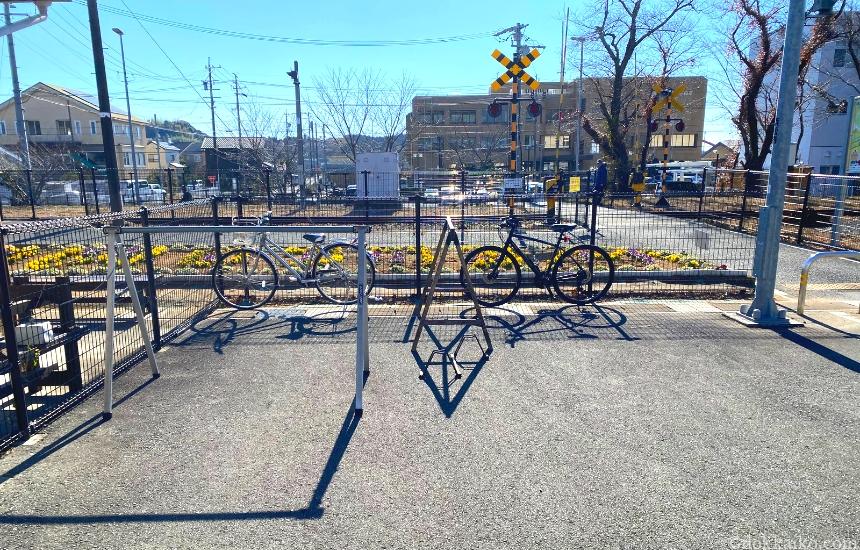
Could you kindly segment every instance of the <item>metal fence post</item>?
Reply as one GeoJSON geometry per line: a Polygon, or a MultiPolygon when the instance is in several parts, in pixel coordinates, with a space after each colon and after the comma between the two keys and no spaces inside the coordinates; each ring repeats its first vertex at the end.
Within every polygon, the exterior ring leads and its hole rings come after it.
{"type": "Polygon", "coordinates": [[[236,202],[237,208],[237,217],[240,218],[244,218],[243,199],[242,195],[238,195],[234,197],[236,202]]]}
{"type": "Polygon", "coordinates": [[[702,184],[701,191],[699,199],[698,212],[698,220],[701,221],[702,216],[704,196],[705,196],[707,185],[707,179],[708,171],[706,166],[702,172],[702,184]]]}
{"type": "Polygon", "coordinates": [[[420,298],[423,290],[422,284],[421,259],[421,196],[417,195],[413,198],[415,202],[415,232],[414,236],[415,248],[415,260],[416,264],[415,271],[415,280],[416,298],[420,298]]]}
{"type": "Polygon", "coordinates": [[[364,213],[365,223],[369,225],[369,213],[368,190],[368,181],[369,171],[364,170],[366,171],[362,171],[363,178],[364,196],[364,213]]]}
{"type": "Polygon", "coordinates": [[[462,170],[460,174],[461,205],[460,228],[460,233],[459,237],[462,245],[464,241],[465,210],[466,194],[466,171],[462,170]]]}
{"type": "Polygon", "coordinates": [[[805,222],[807,215],[807,211],[810,192],[812,181],[812,176],[811,172],[806,175],[806,187],[804,191],[804,194],[798,227],[798,231],[796,239],[796,244],[801,244],[803,240],[803,231],[805,222]]]}
{"type": "Polygon", "coordinates": [[[170,204],[174,204],[174,198],[173,175],[173,170],[169,168],[165,170],[167,171],[168,194],[168,200],[170,204]]]}
{"type": "Polygon", "coordinates": [[[85,215],[89,215],[89,208],[88,201],[86,196],[85,181],[83,171],[83,167],[79,167],[78,171],[79,179],[79,184],[81,196],[81,202],[85,209],[85,215]]]}
{"type": "Polygon", "coordinates": [[[267,202],[267,207],[270,212],[272,209],[272,196],[271,191],[270,176],[271,172],[268,168],[264,171],[265,179],[265,183],[267,202]]]}
{"type": "Polygon", "coordinates": [[[32,170],[28,168],[25,172],[27,181],[29,198],[31,209],[32,219],[36,219],[35,203],[35,199],[32,187],[32,170]]]}
{"type": "Polygon", "coordinates": [[[26,396],[24,390],[24,383],[20,367],[17,340],[15,332],[15,323],[13,318],[9,285],[9,274],[4,233],[0,231],[0,273],[0,317],[2,321],[6,347],[7,360],[10,370],[10,376],[13,392],[14,404],[19,430],[24,438],[29,438],[30,435],[26,396]]]}
{"type": "Polygon", "coordinates": [[[96,214],[100,214],[100,207],[99,202],[95,167],[90,169],[91,174],[91,178],[93,187],[96,214]]]}
{"type": "MultiPolygon", "coordinates": [[[[147,282],[147,290],[150,316],[153,338],[153,345],[156,350],[160,349],[161,345],[161,333],[156,290],[155,273],[152,249],[151,234],[143,233],[144,254],[147,282]]],[[[147,207],[142,207],[141,212],[142,226],[149,226],[149,216],[147,207]]],[[[128,290],[136,292],[136,288],[128,290]]]]}
{"type": "MultiPolygon", "coordinates": [[[[219,210],[218,205],[219,201],[219,197],[215,196],[212,200],[212,210],[213,224],[217,226],[219,223],[219,210]]],[[[214,233],[214,245],[215,251],[216,261],[220,261],[221,257],[221,241],[219,233],[214,233]]]]}
{"type": "Polygon", "coordinates": [[[750,172],[748,168],[745,173],[742,200],[738,231],[743,231],[743,229],[745,218],[745,214],[749,182],[750,172]]]}

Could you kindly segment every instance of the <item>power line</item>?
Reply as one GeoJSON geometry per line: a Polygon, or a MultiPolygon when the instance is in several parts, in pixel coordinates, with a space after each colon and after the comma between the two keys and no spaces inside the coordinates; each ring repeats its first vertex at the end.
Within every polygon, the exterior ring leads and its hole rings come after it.
{"type": "MultiPolygon", "coordinates": [[[[106,12],[127,17],[134,17],[138,22],[142,20],[152,23],[181,29],[227,37],[302,45],[353,47],[411,46],[457,42],[487,37],[493,35],[491,31],[470,34],[442,37],[432,37],[403,40],[330,40],[295,38],[257,34],[200,26],[136,13],[130,10],[123,0],[126,10],[101,5],[100,9],[106,12]]],[[[85,4],[85,0],[74,0],[79,4],[85,4]]]]}
{"type": "MultiPolygon", "coordinates": [[[[136,15],[129,10],[129,12],[134,18],[138,24],[156,46],[167,59],[185,81],[194,91],[203,103],[206,103],[206,100],[196,87],[191,82],[177,65],[151,34],[136,15]]],[[[216,113],[215,115],[223,126],[227,127],[227,125],[216,113]]],[[[122,4],[128,9],[128,7],[125,0],[121,0],[122,4]]]]}

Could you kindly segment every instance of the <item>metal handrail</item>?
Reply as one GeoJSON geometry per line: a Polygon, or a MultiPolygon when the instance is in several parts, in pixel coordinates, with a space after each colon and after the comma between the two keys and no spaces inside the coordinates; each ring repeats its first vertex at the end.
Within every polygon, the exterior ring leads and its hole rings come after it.
{"type": "Polygon", "coordinates": [[[810,269],[813,263],[820,259],[829,257],[844,258],[856,258],[860,259],[860,251],[827,251],[813,254],[803,262],[801,272],[800,281],[800,285],[798,297],[797,312],[799,315],[803,315],[810,269]]]}

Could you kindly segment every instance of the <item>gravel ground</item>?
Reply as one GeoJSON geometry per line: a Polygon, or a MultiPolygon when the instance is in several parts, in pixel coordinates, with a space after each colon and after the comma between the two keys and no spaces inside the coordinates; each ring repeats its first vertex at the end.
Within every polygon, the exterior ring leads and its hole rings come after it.
{"type": "MultiPolygon", "coordinates": [[[[468,341],[460,355],[467,367],[464,379],[454,380],[450,369],[432,364],[424,381],[404,339],[407,318],[372,318],[372,373],[367,382],[365,415],[358,421],[351,411],[353,349],[352,319],[311,322],[287,318],[229,318],[205,321],[159,355],[164,376],[150,384],[145,366],[136,367],[117,382],[118,403],[112,422],[99,423],[100,393],[53,424],[41,440],[0,457],[0,548],[595,548],[746,548],[764,541],[841,541],[860,545],[857,450],[860,445],[860,345],[855,337],[814,326],[782,333],[744,328],[716,313],[655,312],[656,308],[630,306],[492,319],[495,352],[487,363],[474,366],[480,352],[468,341]]],[[[429,340],[423,341],[420,357],[429,357],[429,340]]]]}

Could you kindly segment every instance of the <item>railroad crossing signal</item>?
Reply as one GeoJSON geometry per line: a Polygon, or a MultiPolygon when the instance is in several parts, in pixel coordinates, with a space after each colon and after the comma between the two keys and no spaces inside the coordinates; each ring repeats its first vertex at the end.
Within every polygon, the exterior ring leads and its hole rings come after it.
{"type": "Polygon", "coordinates": [[[515,77],[517,77],[530,88],[536,92],[541,84],[524,70],[540,55],[539,50],[535,49],[520,58],[519,62],[515,62],[506,57],[503,53],[497,49],[490,55],[508,70],[504,73],[491,84],[491,88],[494,92],[498,92],[502,87],[515,77]]]}
{"type": "Polygon", "coordinates": [[[684,111],[684,106],[677,99],[686,89],[686,85],[682,83],[673,89],[669,88],[663,89],[656,84],[652,87],[659,98],[653,107],[653,111],[659,111],[668,107],[675,111],[682,112],[684,111]]]}

